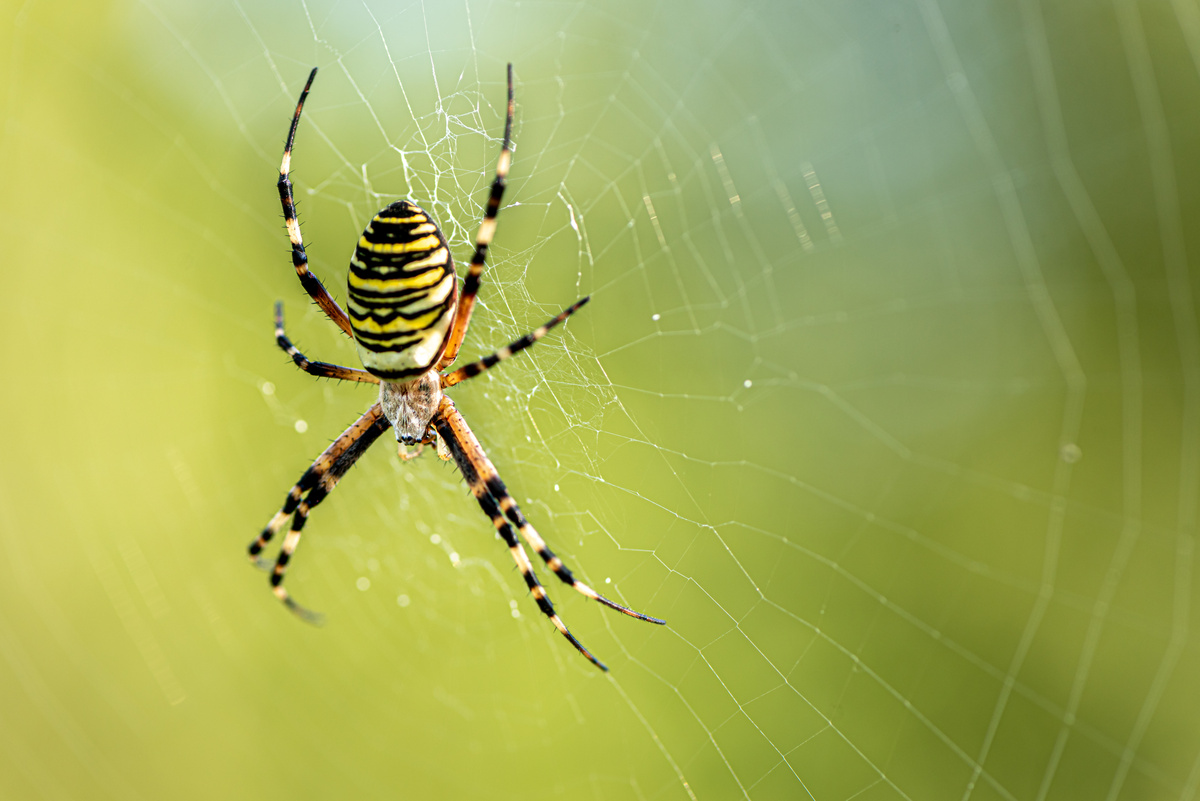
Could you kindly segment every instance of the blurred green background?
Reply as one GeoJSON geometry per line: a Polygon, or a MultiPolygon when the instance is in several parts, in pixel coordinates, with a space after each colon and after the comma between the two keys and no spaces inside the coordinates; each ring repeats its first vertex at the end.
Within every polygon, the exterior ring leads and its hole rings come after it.
{"type": "Polygon", "coordinates": [[[298,798],[893,799],[1194,799],[1200,781],[1200,646],[1195,543],[1200,487],[1200,358],[1195,277],[1200,149],[1200,9],[1195,2],[613,2],[404,4],[318,1],[29,3],[3,4],[0,56],[0,246],[5,301],[0,319],[0,797],[16,799],[298,798]],[[348,255],[367,218],[402,195],[430,209],[466,259],[500,145],[505,61],[517,70],[516,160],[466,357],[492,351],[587,292],[593,304],[530,352],[453,394],[532,522],[587,582],[671,625],[641,625],[550,585],[565,621],[613,672],[596,672],[552,631],[454,469],[430,455],[402,465],[385,438],[312,516],[288,579],[294,596],[329,615],[321,630],[290,618],[243,552],[308,463],[374,399],[370,387],[316,381],[298,372],[271,342],[271,303],[283,298],[293,339],[313,358],[354,365],[354,347],[307,302],[290,267],[274,182],[290,112],[309,68],[321,68],[298,138],[293,172],[313,268],[341,298],[348,255]]]}

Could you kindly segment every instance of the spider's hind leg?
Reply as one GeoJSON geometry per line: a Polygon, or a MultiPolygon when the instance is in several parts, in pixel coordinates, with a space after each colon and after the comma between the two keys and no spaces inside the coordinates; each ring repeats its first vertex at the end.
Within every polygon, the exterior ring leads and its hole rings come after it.
{"type": "Polygon", "coordinates": [[[442,412],[435,420],[440,435],[453,448],[450,437],[457,436],[466,443],[463,457],[470,460],[477,479],[468,479],[477,498],[485,493],[519,532],[521,536],[561,581],[587,597],[617,611],[643,621],[665,625],[665,621],[636,611],[610,600],[576,578],[560,558],[550,551],[544,540],[527,520],[460,414],[448,398],[443,398],[442,412]],[[438,419],[447,421],[438,425],[438,419]],[[476,492],[476,483],[482,486],[476,492]]]}
{"type": "Polygon", "coordinates": [[[607,670],[570,632],[555,612],[544,589],[538,580],[526,553],[514,533],[510,521],[517,526],[522,536],[561,580],[589,598],[636,618],[659,624],[665,621],[639,613],[605,598],[575,579],[560,559],[548,550],[545,543],[524,518],[484,451],[451,400],[444,396],[433,422],[439,436],[446,444],[475,497],[507,545],[538,605],[564,636],[587,658],[603,670],[607,670]]]}
{"type": "Polygon", "coordinates": [[[487,489],[486,478],[479,469],[490,465],[479,444],[450,399],[444,395],[437,413],[432,422],[440,438],[452,455],[471,491],[483,510],[491,519],[499,534],[508,547],[512,556],[540,610],[547,616],[562,635],[587,659],[602,670],[608,670],[569,630],[556,612],[545,589],[541,584],[523,547],[501,512],[498,504],[487,489]]]}
{"type": "Polygon", "coordinates": [[[288,608],[306,621],[316,623],[320,621],[320,615],[304,608],[292,599],[282,585],[287,566],[298,544],[309,513],[330,493],[345,474],[378,437],[390,427],[390,423],[384,415],[380,404],[376,403],[334,441],[309,468],[289,493],[282,508],[275,514],[259,536],[248,546],[249,556],[256,565],[265,568],[270,564],[261,557],[262,550],[279,532],[291,515],[292,525],[282,543],[280,552],[271,569],[270,582],[274,593],[288,608]]]}
{"type": "Polygon", "coordinates": [[[636,611],[610,600],[575,578],[570,570],[547,546],[544,540],[526,519],[497,473],[493,472],[485,478],[488,493],[496,499],[505,516],[516,526],[522,537],[539,556],[551,571],[563,582],[582,594],[610,608],[637,619],[665,626],[665,621],[636,611]]]}

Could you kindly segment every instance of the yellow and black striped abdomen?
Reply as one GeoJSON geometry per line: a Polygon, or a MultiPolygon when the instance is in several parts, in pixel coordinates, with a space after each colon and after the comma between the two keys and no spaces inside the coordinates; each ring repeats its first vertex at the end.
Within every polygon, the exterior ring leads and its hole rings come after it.
{"type": "Polygon", "coordinates": [[[369,372],[385,380],[401,381],[426,373],[442,354],[456,312],[457,290],[455,268],[443,234],[424,211],[408,200],[397,201],[377,214],[362,234],[351,261],[348,281],[349,295],[348,312],[362,363],[369,372]]]}

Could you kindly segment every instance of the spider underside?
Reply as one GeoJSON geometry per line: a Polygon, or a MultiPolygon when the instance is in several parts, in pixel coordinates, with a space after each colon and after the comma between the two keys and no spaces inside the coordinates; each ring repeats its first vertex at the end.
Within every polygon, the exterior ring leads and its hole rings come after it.
{"type": "Polygon", "coordinates": [[[511,133],[514,111],[512,65],[507,66],[507,109],[503,146],[468,270],[460,292],[453,261],[441,231],[423,210],[405,199],[392,204],[376,215],[363,233],[350,264],[348,314],[309,270],[289,178],[291,155],[302,110],[317,71],[314,67],[300,96],[287,137],[277,185],[292,249],[293,264],[303,287],[326,315],[356,342],[365,370],[310,361],[294,347],[284,332],[282,303],[275,305],[275,340],[300,369],[314,376],[379,384],[379,399],[318,457],[287,494],[284,504],[249,547],[250,559],[269,572],[274,595],[302,619],[319,623],[320,616],[296,603],[283,586],[283,579],[309,514],[336,486],[344,474],[387,429],[393,426],[401,459],[416,459],[426,444],[436,444],[439,456],[455,462],[474,496],[508,548],[539,608],[569,642],[597,667],[607,670],[571,633],[556,613],[521,542],[528,544],[559,579],[587,597],[637,619],[659,624],[664,622],[611,601],[578,580],[527,521],[463,417],[443,390],[477,375],[535,343],[590,300],[582,298],[542,326],[491,355],[450,372],[442,373],[455,362],[469,323],[511,162],[511,133]],[[265,546],[283,529],[290,517],[291,523],[272,567],[261,555],[265,546]]]}

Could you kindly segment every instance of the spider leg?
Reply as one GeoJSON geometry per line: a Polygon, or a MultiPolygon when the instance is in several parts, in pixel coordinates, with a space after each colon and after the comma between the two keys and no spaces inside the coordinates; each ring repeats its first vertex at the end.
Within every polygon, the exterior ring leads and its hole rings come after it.
{"type": "Polygon", "coordinates": [[[272,518],[259,536],[249,545],[250,559],[263,568],[267,565],[259,556],[264,547],[283,527],[288,517],[292,516],[292,525],[283,541],[280,552],[271,571],[270,581],[274,593],[289,609],[308,622],[320,622],[320,616],[301,606],[292,599],[282,585],[287,566],[298,544],[309,513],[333,490],[344,475],[370,446],[391,425],[383,413],[381,405],[376,403],[338,437],[314,462],[288,494],[283,506],[272,518]]]}
{"type": "Polygon", "coordinates": [[[296,272],[304,289],[332,321],[338,325],[348,336],[353,336],[347,314],[332,297],[317,277],[308,270],[308,261],[296,213],[293,195],[293,186],[289,179],[291,156],[297,129],[303,106],[317,72],[315,67],[311,72],[298,101],[285,144],[277,186],[282,206],[286,227],[292,247],[292,257],[296,272]]]}
{"type": "MultiPolygon", "coordinates": [[[[447,420],[446,428],[460,428],[454,433],[469,446],[465,449],[473,463],[472,467],[487,493],[528,544],[561,581],[587,597],[615,610],[640,620],[665,626],[665,621],[643,614],[615,602],[601,595],[589,586],[577,580],[562,560],[549,550],[544,540],[527,520],[464,420],[451,401],[444,397],[438,419],[447,420]]],[[[439,427],[439,434],[445,437],[445,432],[439,427]]]]}
{"type": "Polygon", "coordinates": [[[511,163],[511,133],[514,109],[513,78],[512,63],[507,65],[507,105],[505,129],[502,147],[484,216],[477,235],[475,252],[470,263],[459,299],[453,326],[448,336],[445,349],[435,368],[439,372],[454,362],[464,339],[479,288],[487,251],[494,237],[500,202],[505,189],[507,176],[511,163]]]}
{"type": "Polygon", "coordinates": [[[354,443],[357,434],[361,436],[360,426],[365,422],[371,422],[382,416],[382,408],[377,402],[334,441],[310,466],[290,490],[281,509],[275,514],[261,533],[248,547],[249,557],[259,566],[265,569],[270,566],[258,556],[264,548],[282,528],[288,517],[295,512],[303,495],[313,489],[354,443]]]}
{"type": "Polygon", "coordinates": [[[475,376],[503,361],[535,343],[543,337],[553,328],[569,317],[590,300],[590,296],[581,299],[542,326],[492,354],[443,376],[441,382],[443,388],[450,387],[475,376]]]}
{"type": "Polygon", "coordinates": [[[556,612],[545,589],[541,584],[525,551],[508,522],[504,519],[497,501],[488,490],[486,468],[492,468],[480,445],[448,397],[443,397],[439,410],[432,423],[449,450],[475,497],[509,548],[511,554],[539,608],[551,621],[561,634],[587,659],[602,670],[607,671],[607,667],[595,657],[571,633],[556,612]]]}
{"type": "Polygon", "coordinates": [[[562,560],[549,550],[545,542],[533,526],[529,524],[497,473],[493,473],[485,479],[488,491],[496,500],[507,518],[516,526],[522,537],[561,581],[587,597],[617,611],[640,620],[665,626],[665,621],[636,611],[615,602],[598,593],[589,586],[577,580],[562,560]]]}
{"type": "Polygon", "coordinates": [[[299,368],[309,374],[319,377],[378,384],[381,379],[365,371],[321,362],[311,362],[293,345],[286,335],[284,329],[282,301],[277,301],[275,305],[275,335],[278,346],[288,354],[299,368]]]}

